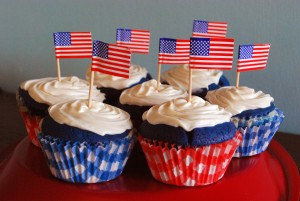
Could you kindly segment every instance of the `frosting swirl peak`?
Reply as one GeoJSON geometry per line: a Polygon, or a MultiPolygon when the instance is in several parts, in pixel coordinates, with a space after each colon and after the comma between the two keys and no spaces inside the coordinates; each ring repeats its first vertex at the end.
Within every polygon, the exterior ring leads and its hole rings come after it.
{"type": "MultiPolygon", "coordinates": [[[[98,72],[94,72],[94,84],[98,87],[104,87],[117,89],[119,90],[127,88],[134,84],[138,83],[142,78],[146,78],[147,76],[148,70],[147,72],[146,68],[139,66],[141,65],[136,65],[132,64],[129,70],[130,74],[129,75],[129,79],[116,76],[114,76],[98,72]]],[[[86,74],[86,78],[89,82],[90,78],[90,66],[87,70],[86,74]]]]}
{"type": "MultiPolygon", "coordinates": [[[[26,81],[21,84],[21,88],[29,92],[29,94],[36,102],[51,105],[62,102],[77,99],[88,99],[89,87],[89,83],[85,80],[80,79],[74,76],[68,77],[62,77],[60,82],[55,78],[46,78],[30,80],[26,81]]],[[[102,101],[105,99],[104,94],[99,92],[94,86],[92,89],[92,98],[98,101],[102,101]]]]}
{"type": "MultiPolygon", "coordinates": [[[[163,80],[169,83],[168,84],[179,87],[186,90],[188,89],[188,84],[189,70],[188,65],[184,64],[186,65],[178,65],[171,68],[166,71],[162,74],[162,80],[163,80]]],[[[218,84],[221,76],[223,75],[222,71],[216,70],[194,70],[192,76],[193,85],[192,86],[192,91],[194,91],[200,88],[208,88],[209,85],[215,83],[213,84],[218,84]]]]}
{"type": "Polygon", "coordinates": [[[275,101],[274,100],[269,94],[266,94],[261,91],[259,91],[255,92],[255,90],[244,86],[241,86],[237,88],[233,86],[228,86],[230,87],[222,87],[216,90],[210,91],[208,93],[205,98],[212,104],[216,104],[230,112],[234,115],[238,114],[244,111],[249,110],[261,108],[265,108],[271,105],[271,102],[275,101]]]}
{"type": "Polygon", "coordinates": [[[93,101],[90,109],[88,106],[88,100],[75,100],[53,105],[49,107],[49,115],[58,123],[80,128],[82,129],[91,131],[100,135],[110,135],[123,133],[126,130],[132,128],[132,124],[130,120],[130,115],[126,112],[120,109],[110,105],[101,102],[93,101]]]}
{"type": "Polygon", "coordinates": [[[184,98],[180,98],[169,101],[162,104],[153,106],[147,111],[143,115],[143,120],[147,120],[151,124],[164,124],[176,127],[183,127],[186,131],[190,131],[195,128],[202,127],[211,127],[225,122],[229,122],[232,115],[228,112],[221,108],[217,105],[213,105],[197,96],[192,96],[190,103],[184,98]]]}
{"type": "Polygon", "coordinates": [[[184,90],[174,86],[160,84],[159,88],[157,90],[157,81],[153,79],[142,83],[130,88],[123,91],[120,97],[120,102],[121,104],[125,104],[143,106],[150,106],[163,103],[164,102],[177,98],[182,97],[186,97],[188,93],[184,90]]]}

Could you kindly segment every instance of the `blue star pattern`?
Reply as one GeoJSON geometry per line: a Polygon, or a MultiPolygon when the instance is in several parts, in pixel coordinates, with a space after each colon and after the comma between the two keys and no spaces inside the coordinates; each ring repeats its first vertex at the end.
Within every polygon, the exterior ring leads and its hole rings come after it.
{"type": "Polygon", "coordinates": [[[101,58],[108,59],[108,48],[109,44],[105,43],[104,42],[95,40],[93,43],[93,56],[97,56],[101,58]]]}
{"type": "Polygon", "coordinates": [[[159,48],[159,52],[162,53],[166,53],[175,54],[176,52],[176,39],[166,38],[161,38],[160,41],[159,48]]]}
{"type": "Polygon", "coordinates": [[[252,57],[253,50],[254,46],[252,45],[241,45],[239,48],[239,52],[238,59],[251,59],[252,57]]]}
{"type": "Polygon", "coordinates": [[[209,56],[210,43],[210,39],[208,38],[191,38],[190,52],[191,55],[200,56],[209,56]]]}
{"type": "Polygon", "coordinates": [[[71,44],[71,33],[69,32],[58,32],[54,33],[54,45],[57,46],[70,46],[71,44]]]}
{"type": "Polygon", "coordinates": [[[131,41],[131,30],[129,29],[123,29],[120,28],[118,29],[117,30],[116,40],[118,41],[129,42],[131,41]]]}
{"type": "Polygon", "coordinates": [[[193,29],[194,32],[203,33],[207,33],[208,31],[208,21],[194,20],[193,29]]]}

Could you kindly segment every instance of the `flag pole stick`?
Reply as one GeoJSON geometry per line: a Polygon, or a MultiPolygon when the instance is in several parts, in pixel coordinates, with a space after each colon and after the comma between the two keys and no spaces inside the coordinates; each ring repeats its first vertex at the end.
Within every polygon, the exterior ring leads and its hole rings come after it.
{"type": "Polygon", "coordinates": [[[57,71],[57,76],[59,82],[61,79],[60,65],[59,59],[57,57],[56,61],[57,71]]]}
{"type": "Polygon", "coordinates": [[[189,68],[189,78],[188,93],[188,102],[191,102],[192,90],[192,70],[193,69],[189,68]]]}
{"type": "Polygon", "coordinates": [[[159,88],[160,84],[161,70],[161,65],[159,62],[157,70],[157,91],[159,88]]]}
{"type": "Polygon", "coordinates": [[[237,72],[236,77],[236,88],[238,88],[239,84],[240,72],[237,72]]]}
{"type": "Polygon", "coordinates": [[[89,89],[89,96],[88,103],[88,107],[91,108],[92,104],[92,90],[94,79],[94,70],[93,72],[91,68],[90,84],[89,89]]]}

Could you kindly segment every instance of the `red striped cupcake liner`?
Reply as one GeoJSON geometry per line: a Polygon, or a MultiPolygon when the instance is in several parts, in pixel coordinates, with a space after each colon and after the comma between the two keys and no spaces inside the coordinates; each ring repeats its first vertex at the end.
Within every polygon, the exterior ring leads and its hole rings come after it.
{"type": "Polygon", "coordinates": [[[192,186],[207,185],[218,181],[223,177],[234,154],[242,139],[242,135],[237,131],[235,137],[224,142],[195,148],[191,147],[170,146],[166,143],[149,140],[139,136],[139,140],[147,161],[148,165],[153,177],[159,181],[168,184],[180,186],[192,186]]]}

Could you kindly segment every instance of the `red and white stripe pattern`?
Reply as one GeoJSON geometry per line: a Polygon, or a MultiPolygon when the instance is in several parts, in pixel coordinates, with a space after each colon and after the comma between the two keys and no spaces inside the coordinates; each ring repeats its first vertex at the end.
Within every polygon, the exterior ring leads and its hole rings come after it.
{"type": "Polygon", "coordinates": [[[129,49],[128,48],[112,44],[108,44],[100,41],[94,41],[93,46],[93,50],[92,65],[91,69],[92,71],[96,71],[107,74],[120,77],[129,78],[129,71],[131,59],[131,53],[129,49]]]}
{"type": "Polygon", "coordinates": [[[128,47],[131,51],[133,53],[147,54],[149,53],[150,39],[150,31],[146,30],[135,30],[118,28],[117,31],[116,37],[117,41],[117,45],[128,47]]]}
{"type": "Polygon", "coordinates": [[[91,58],[92,56],[92,37],[91,32],[57,32],[53,34],[54,36],[54,41],[56,58],[91,58]]]}
{"type": "Polygon", "coordinates": [[[227,22],[211,22],[199,20],[194,20],[192,37],[211,37],[209,38],[216,37],[220,37],[225,38],[227,33],[227,26],[228,26],[227,22]]]}
{"type": "Polygon", "coordinates": [[[253,45],[240,45],[239,48],[239,52],[237,68],[237,72],[242,72],[254,70],[262,70],[266,68],[266,66],[269,54],[271,44],[255,44],[253,45]]]}
{"type": "Polygon", "coordinates": [[[212,69],[227,70],[231,70],[232,68],[234,49],[234,39],[230,38],[191,38],[190,45],[190,68],[195,69],[212,69]]]}
{"type": "Polygon", "coordinates": [[[158,63],[161,64],[187,64],[189,63],[190,45],[190,40],[186,39],[178,39],[164,38],[160,38],[159,48],[158,63]]]}

